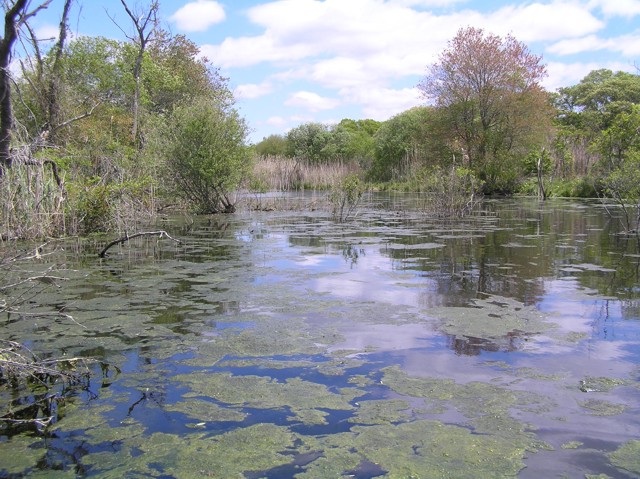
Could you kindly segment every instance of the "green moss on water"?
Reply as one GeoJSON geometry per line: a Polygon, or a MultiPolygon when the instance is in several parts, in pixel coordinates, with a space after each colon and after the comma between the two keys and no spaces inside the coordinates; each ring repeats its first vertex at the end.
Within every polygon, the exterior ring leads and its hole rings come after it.
{"type": "Polygon", "coordinates": [[[502,478],[516,475],[523,467],[524,448],[514,445],[507,439],[486,435],[475,435],[465,428],[447,425],[434,421],[417,421],[396,426],[375,426],[354,428],[356,435],[353,442],[353,447],[366,458],[388,472],[385,477],[393,479],[422,478],[467,478],[471,477],[494,478],[502,478]]]}
{"type": "Polygon", "coordinates": [[[624,444],[612,453],[608,453],[612,464],[616,467],[635,474],[640,474],[640,440],[633,440],[624,444]]]}
{"type": "Polygon", "coordinates": [[[603,400],[591,399],[586,401],[578,403],[580,406],[590,411],[591,414],[595,416],[612,416],[616,415],[621,414],[626,410],[626,405],[614,403],[603,400]]]}
{"type": "Polygon", "coordinates": [[[617,387],[626,385],[630,382],[624,379],[601,377],[586,377],[579,382],[579,389],[583,392],[608,392],[617,387]]]}
{"type": "Polygon", "coordinates": [[[348,420],[353,423],[369,425],[386,424],[405,422],[411,418],[410,409],[410,405],[404,400],[395,399],[393,400],[378,400],[362,401],[358,403],[358,408],[356,414],[348,420]]]}
{"type": "Polygon", "coordinates": [[[4,476],[3,471],[7,474],[14,475],[22,474],[30,470],[40,460],[45,456],[46,452],[42,439],[25,435],[19,435],[13,437],[9,440],[0,441],[0,476],[4,476]]]}
{"type": "MultiPolygon", "coordinates": [[[[220,477],[225,478],[244,477],[243,473],[250,471],[265,471],[283,465],[289,464],[292,459],[289,453],[294,452],[297,436],[284,427],[277,426],[270,424],[259,424],[213,437],[199,437],[189,438],[188,442],[179,446],[175,464],[166,466],[166,472],[182,479],[209,477],[220,477]]],[[[162,436],[157,436],[156,442],[162,441],[162,436]]]]}
{"type": "Polygon", "coordinates": [[[563,449],[577,449],[583,446],[583,443],[579,441],[570,441],[570,442],[562,444],[560,447],[563,449]]]}
{"type": "Polygon", "coordinates": [[[165,405],[164,410],[170,412],[180,412],[197,421],[202,422],[233,421],[242,421],[246,418],[246,414],[236,410],[222,407],[212,402],[198,399],[188,399],[190,400],[180,401],[173,404],[165,405]]]}
{"type": "Polygon", "coordinates": [[[180,375],[175,378],[191,390],[185,397],[208,397],[227,404],[260,409],[288,408],[298,420],[303,421],[305,417],[309,417],[309,411],[318,409],[341,410],[353,410],[352,401],[366,392],[355,388],[343,388],[337,393],[332,392],[324,385],[295,378],[282,382],[277,381],[268,377],[256,376],[236,376],[225,373],[210,374],[204,373],[194,373],[186,375],[180,375]]]}
{"type": "Polygon", "coordinates": [[[542,333],[556,327],[553,323],[546,320],[545,316],[534,307],[527,306],[511,298],[499,297],[493,297],[486,299],[479,299],[475,300],[472,307],[449,307],[430,310],[429,314],[441,320],[439,328],[443,333],[462,339],[471,337],[492,340],[504,337],[515,332],[521,335],[530,335],[542,333]]]}

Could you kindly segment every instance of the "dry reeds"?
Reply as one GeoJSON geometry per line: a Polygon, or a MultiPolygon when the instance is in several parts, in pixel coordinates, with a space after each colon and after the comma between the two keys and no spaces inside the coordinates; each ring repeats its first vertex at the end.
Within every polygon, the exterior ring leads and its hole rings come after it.
{"type": "Polygon", "coordinates": [[[0,193],[1,213],[0,236],[3,240],[12,239],[41,238],[55,236],[64,232],[64,203],[65,199],[64,180],[53,173],[45,162],[31,161],[21,161],[17,157],[11,168],[7,168],[0,180],[0,193]]]}
{"type": "Polygon", "coordinates": [[[255,161],[253,173],[254,184],[264,191],[326,190],[338,184],[348,175],[360,172],[357,164],[337,161],[336,162],[312,164],[299,158],[290,158],[282,156],[264,156],[255,161]]]}

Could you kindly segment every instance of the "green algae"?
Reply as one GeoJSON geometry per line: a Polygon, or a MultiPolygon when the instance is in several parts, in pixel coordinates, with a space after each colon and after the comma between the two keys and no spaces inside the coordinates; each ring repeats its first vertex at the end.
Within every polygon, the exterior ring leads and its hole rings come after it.
{"type": "Polygon", "coordinates": [[[440,308],[429,311],[429,315],[440,319],[439,329],[444,333],[460,339],[469,338],[478,338],[492,340],[503,338],[514,334],[522,336],[539,334],[547,331],[557,326],[547,320],[545,316],[534,307],[527,306],[520,302],[509,298],[493,296],[486,299],[475,299],[471,307],[454,307],[440,308]]]}
{"type": "Polygon", "coordinates": [[[268,377],[256,376],[236,376],[225,373],[208,374],[204,373],[194,373],[186,375],[178,375],[176,379],[191,390],[185,397],[208,397],[224,403],[238,406],[262,409],[288,408],[297,420],[303,421],[311,416],[315,421],[319,416],[309,411],[322,409],[337,410],[351,410],[355,407],[350,403],[357,397],[363,395],[364,391],[354,388],[343,388],[337,393],[332,392],[324,385],[295,378],[280,382],[268,377]]]}
{"type": "MultiPolygon", "coordinates": [[[[251,471],[265,471],[291,462],[290,453],[296,451],[295,442],[297,436],[286,428],[268,424],[259,424],[213,437],[197,436],[189,440],[186,446],[182,445],[177,446],[179,451],[174,465],[170,465],[166,468],[167,472],[184,479],[207,477],[209,475],[228,478],[237,477],[243,477],[243,473],[251,471]]],[[[170,437],[168,442],[169,446],[175,448],[175,437],[170,437]]],[[[156,443],[162,442],[164,435],[158,435],[154,438],[156,443]]],[[[153,444],[144,449],[148,452],[154,451],[153,444]]]]}
{"type": "Polygon", "coordinates": [[[37,462],[43,458],[46,452],[42,445],[42,439],[40,438],[23,435],[13,437],[7,441],[0,441],[0,476],[4,472],[11,475],[16,474],[21,474],[31,470],[37,462]]]}
{"type": "Polygon", "coordinates": [[[583,402],[579,402],[580,406],[590,411],[590,414],[597,416],[612,416],[616,415],[621,414],[626,410],[626,405],[614,403],[603,400],[591,399],[583,402]]]}
{"type": "Polygon", "coordinates": [[[353,423],[366,425],[389,424],[401,422],[405,422],[412,417],[408,412],[410,406],[406,401],[397,399],[391,400],[374,400],[364,401],[357,403],[358,408],[356,414],[348,421],[353,423]]]}
{"type": "Polygon", "coordinates": [[[629,384],[628,380],[604,377],[586,377],[579,381],[579,388],[581,391],[586,393],[591,392],[609,392],[615,388],[629,384]]]}
{"type": "Polygon", "coordinates": [[[494,436],[473,434],[468,429],[456,426],[446,425],[436,421],[422,420],[393,426],[378,426],[356,427],[352,445],[360,454],[386,471],[389,479],[432,477],[433,478],[466,478],[470,477],[499,478],[514,476],[524,467],[523,459],[525,452],[524,448],[515,446],[509,440],[494,436]]]}
{"type": "Polygon", "coordinates": [[[616,467],[635,474],[640,474],[640,440],[632,440],[624,444],[614,451],[608,454],[612,464],[616,467]]]}
{"type": "Polygon", "coordinates": [[[550,400],[533,392],[512,390],[498,386],[477,381],[464,384],[459,384],[452,380],[427,377],[410,377],[397,367],[384,368],[383,383],[398,393],[409,396],[428,399],[432,401],[445,402],[453,406],[466,416],[472,418],[487,414],[500,415],[506,414],[510,408],[518,407],[523,410],[538,412],[545,411],[553,405],[550,400]]]}
{"type": "Polygon", "coordinates": [[[220,406],[212,402],[198,399],[191,399],[184,401],[180,401],[173,404],[165,405],[163,409],[169,412],[177,412],[182,413],[191,418],[197,421],[204,422],[233,421],[238,422],[242,421],[246,418],[246,414],[236,410],[220,406]]]}
{"type": "Polygon", "coordinates": [[[569,441],[571,442],[563,443],[560,447],[563,449],[577,449],[584,445],[583,442],[577,441],[569,441]]]}

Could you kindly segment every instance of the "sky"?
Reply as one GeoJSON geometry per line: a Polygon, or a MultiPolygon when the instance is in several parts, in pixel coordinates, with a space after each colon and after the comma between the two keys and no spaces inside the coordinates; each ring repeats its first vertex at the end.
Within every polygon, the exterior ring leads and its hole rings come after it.
{"type": "MultiPolygon", "coordinates": [[[[228,79],[237,101],[236,106],[251,128],[250,141],[257,142],[272,134],[283,134],[305,122],[337,123],[343,118],[385,120],[412,107],[427,104],[416,86],[459,29],[472,26],[500,36],[511,34],[543,59],[548,75],[542,84],[549,90],[574,85],[592,70],[603,68],[633,72],[640,72],[640,0],[369,0],[160,0],[161,26],[174,34],[183,34],[196,43],[202,52],[228,79]]],[[[119,39],[132,32],[131,23],[119,0],[75,0],[69,21],[73,36],[98,35],[119,39]]],[[[31,22],[41,38],[55,36],[64,0],[53,0],[48,9],[38,14],[31,22]]],[[[126,0],[132,10],[141,13],[151,0],[126,0]]],[[[32,0],[33,6],[43,0],[32,0]]]]}

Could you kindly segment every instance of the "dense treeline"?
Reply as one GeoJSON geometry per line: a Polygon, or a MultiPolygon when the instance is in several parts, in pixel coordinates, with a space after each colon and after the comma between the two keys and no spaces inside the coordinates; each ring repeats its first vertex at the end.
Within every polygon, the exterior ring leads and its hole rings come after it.
{"type": "Polygon", "coordinates": [[[459,32],[419,86],[430,106],[419,107],[403,112],[384,122],[344,120],[334,127],[313,123],[301,125],[285,135],[266,138],[254,147],[258,156],[281,155],[300,158],[304,162],[356,162],[365,177],[374,182],[394,182],[396,187],[419,189],[432,173],[440,176],[442,168],[460,167],[472,172],[481,183],[483,192],[489,194],[537,194],[542,187],[545,195],[568,196],[608,195],[622,199],[638,197],[640,141],[640,75],[604,70],[593,71],[578,84],[550,93],[539,86],[546,73],[540,58],[530,53],[525,45],[511,37],[501,38],[471,27],[459,32]],[[366,123],[369,127],[353,128],[366,123]]]}
{"type": "Polygon", "coordinates": [[[640,76],[600,69],[589,74],[578,84],[550,93],[540,86],[547,72],[541,58],[511,36],[499,37],[475,28],[461,29],[418,85],[427,106],[407,110],[386,121],[344,119],[336,125],[305,123],[282,135],[273,135],[250,147],[246,142],[249,127],[234,107],[234,96],[217,68],[201,56],[198,46],[182,35],[173,35],[159,27],[159,4],[153,0],[142,10],[132,11],[125,0],[120,0],[132,23],[121,30],[134,32],[124,42],[100,37],[67,38],[66,23],[73,1],[66,0],[57,40],[46,44],[36,39],[28,21],[49,3],[45,1],[28,12],[29,1],[5,2],[5,36],[0,43],[0,62],[15,56],[13,74],[0,79],[3,102],[0,112],[0,200],[3,204],[1,237],[10,238],[87,233],[112,229],[129,230],[167,206],[185,207],[200,213],[234,212],[237,188],[257,189],[328,186],[354,174],[378,188],[400,188],[433,192],[449,188],[448,181],[464,186],[464,193],[584,196],[607,195],[622,202],[640,196],[640,76]],[[12,53],[17,37],[29,48],[20,56],[12,53]],[[302,168],[314,168],[320,174],[311,179],[302,168]]]}

